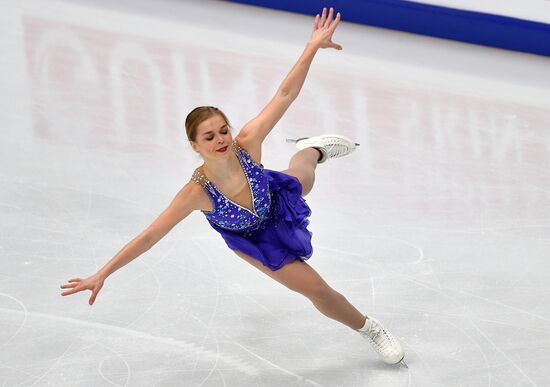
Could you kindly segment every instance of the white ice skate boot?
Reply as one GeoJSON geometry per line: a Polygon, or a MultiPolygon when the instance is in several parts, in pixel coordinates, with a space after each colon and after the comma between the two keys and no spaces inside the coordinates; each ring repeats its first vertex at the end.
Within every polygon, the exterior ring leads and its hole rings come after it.
{"type": "Polygon", "coordinates": [[[359,144],[353,142],[344,136],[333,134],[328,134],[326,135],[322,135],[311,137],[300,138],[296,140],[291,139],[287,139],[287,142],[296,142],[296,147],[301,150],[310,147],[318,149],[322,155],[318,162],[318,163],[322,163],[331,158],[336,158],[344,156],[354,151],[359,144]]]}
{"type": "Polygon", "coordinates": [[[385,363],[390,364],[396,364],[401,362],[405,367],[409,368],[404,361],[404,352],[400,344],[386,328],[378,321],[369,317],[366,321],[364,326],[358,330],[362,336],[366,338],[385,363]]]}

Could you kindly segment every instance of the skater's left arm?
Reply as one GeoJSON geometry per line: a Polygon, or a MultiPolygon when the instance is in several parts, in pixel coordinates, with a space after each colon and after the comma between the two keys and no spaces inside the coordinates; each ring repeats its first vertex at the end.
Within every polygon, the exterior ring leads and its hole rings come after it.
{"type": "Polygon", "coordinates": [[[338,50],[343,48],[332,41],[332,36],[340,20],[340,13],[333,19],[333,8],[331,8],[327,17],[327,11],[324,7],[322,15],[316,15],[312,34],[302,54],[283,81],[272,99],[257,116],[246,124],[241,130],[237,138],[240,143],[246,148],[255,148],[259,150],[261,144],[291,104],[297,97],[302,87],[310,67],[312,61],[316,53],[319,48],[334,48],[338,50]]]}

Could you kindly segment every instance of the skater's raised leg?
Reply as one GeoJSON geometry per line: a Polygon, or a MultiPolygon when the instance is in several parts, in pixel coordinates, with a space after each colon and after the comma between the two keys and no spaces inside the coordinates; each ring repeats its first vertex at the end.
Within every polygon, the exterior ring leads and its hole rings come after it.
{"type": "Polygon", "coordinates": [[[296,153],[291,159],[287,170],[281,171],[284,173],[296,177],[300,182],[302,186],[302,197],[306,196],[312,189],[315,181],[315,170],[318,164],[318,161],[321,156],[321,152],[314,148],[306,148],[296,153]]]}
{"type": "Polygon", "coordinates": [[[315,179],[315,169],[317,165],[326,161],[331,158],[336,158],[344,156],[354,151],[357,144],[343,136],[332,134],[322,135],[309,138],[305,138],[289,141],[296,141],[296,147],[301,150],[291,158],[288,169],[282,172],[295,177],[299,180],[302,186],[302,196],[306,196],[312,189],[315,179]]]}

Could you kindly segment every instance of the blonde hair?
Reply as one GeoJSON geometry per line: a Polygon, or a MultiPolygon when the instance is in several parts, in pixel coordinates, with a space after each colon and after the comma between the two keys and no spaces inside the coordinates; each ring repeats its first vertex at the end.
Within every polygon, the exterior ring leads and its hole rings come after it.
{"type": "Polygon", "coordinates": [[[229,122],[225,114],[221,110],[216,107],[212,106],[200,106],[192,110],[187,116],[185,122],[185,127],[187,136],[189,141],[196,141],[197,129],[201,123],[217,114],[223,118],[228,126],[230,126],[229,122]]]}

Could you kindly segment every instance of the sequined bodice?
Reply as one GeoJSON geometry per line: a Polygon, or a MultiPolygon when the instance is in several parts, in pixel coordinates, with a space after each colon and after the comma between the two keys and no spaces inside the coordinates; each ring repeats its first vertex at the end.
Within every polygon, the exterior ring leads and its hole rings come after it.
{"type": "Polygon", "coordinates": [[[234,141],[232,147],[242,167],[250,189],[252,198],[252,210],[244,207],[227,198],[214,184],[207,179],[200,167],[196,169],[193,175],[192,180],[203,187],[213,204],[213,210],[209,212],[203,211],[208,220],[219,227],[233,231],[245,232],[254,230],[259,228],[268,215],[271,207],[271,198],[269,187],[268,180],[264,173],[263,166],[256,164],[249,154],[234,141]]]}

